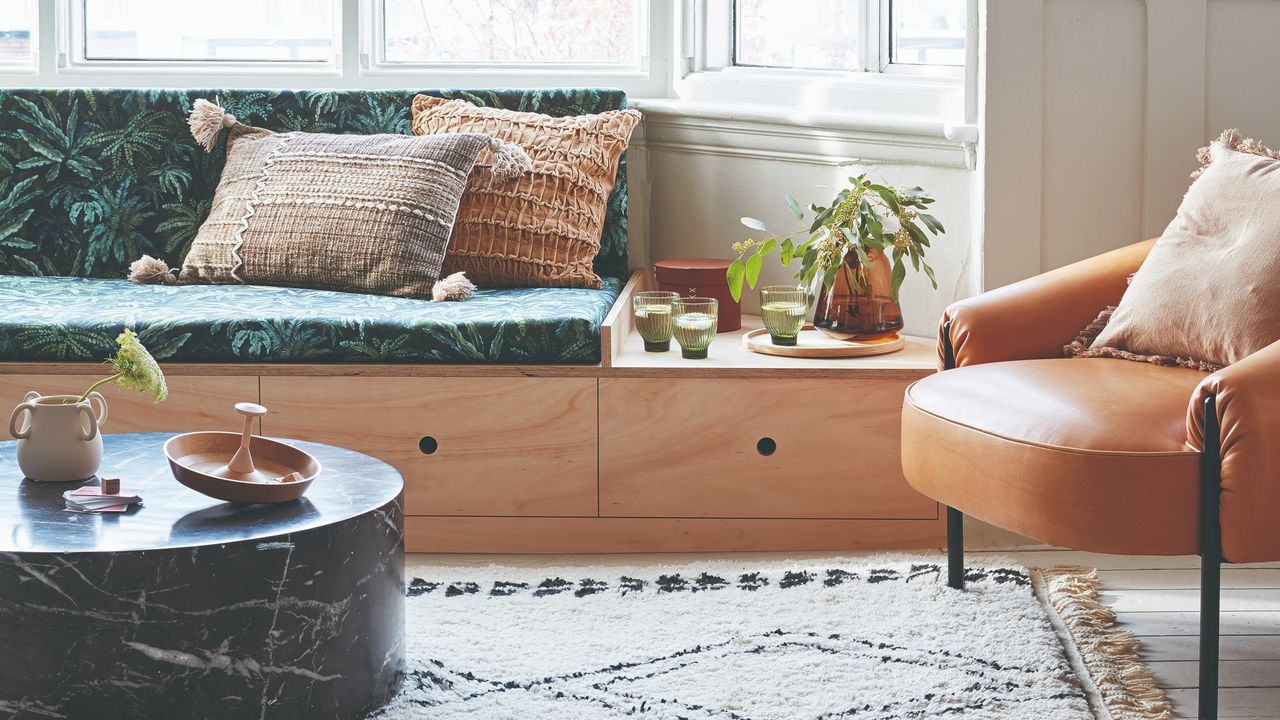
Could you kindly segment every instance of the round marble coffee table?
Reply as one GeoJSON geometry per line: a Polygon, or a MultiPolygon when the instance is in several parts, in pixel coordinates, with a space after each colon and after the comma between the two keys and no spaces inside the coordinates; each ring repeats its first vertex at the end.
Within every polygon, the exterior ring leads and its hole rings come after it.
{"type": "Polygon", "coordinates": [[[321,460],[323,472],[300,501],[278,505],[233,506],[188,490],[173,479],[161,447],[170,434],[107,435],[101,473],[142,494],[144,505],[122,514],[78,514],[65,511],[61,494],[78,484],[40,484],[21,478],[11,441],[0,443],[0,718],[355,718],[389,700],[403,680],[404,620],[402,478],[390,465],[357,452],[313,443],[296,443],[321,460]]]}

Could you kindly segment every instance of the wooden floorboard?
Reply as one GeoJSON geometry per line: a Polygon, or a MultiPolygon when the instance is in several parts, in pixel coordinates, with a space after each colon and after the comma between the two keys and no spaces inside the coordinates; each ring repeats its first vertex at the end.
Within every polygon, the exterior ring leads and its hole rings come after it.
{"type": "MultiPolygon", "coordinates": [[[[1194,557],[1113,556],[1063,550],[1028,550],[970,554],[984,562],[1007,560],[1031,566],[1076,565],[1098,569],[1105,601],[1117,610],[1117,621],[1140,637],[1143,656],[1174,703],[1175,718],[1196,718],[1199,620],[1199,560],[1194,557]]],[[[1220,718],[1236,720],[1280,720],[1280,563],[1224,566],[1221,660],[1220,718]]],[[[854,557],[869,553],[747,553],[715,556],[688,554],[675,555],[511,556],[416,555],[410,559],[410,568],[416,563],[435,565],[515,564],[524,565],[597,565],[674,564],[710,559],[758,559],[854,557]]],[[[935,552],[930,559],[942,561],[935,552]]]]}

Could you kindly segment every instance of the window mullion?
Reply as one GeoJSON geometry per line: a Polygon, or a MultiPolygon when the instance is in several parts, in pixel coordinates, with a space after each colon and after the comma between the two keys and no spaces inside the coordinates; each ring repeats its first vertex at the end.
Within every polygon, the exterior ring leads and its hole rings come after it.
{"type": "Polygon", "coordinates": [[[879,29],[878,18],[879,12],[879,0],[858,0],[859,35],[860,61],[862,72],[870,72],[878,70],[879,62],[879,47],[878,43],[879,29]]]}

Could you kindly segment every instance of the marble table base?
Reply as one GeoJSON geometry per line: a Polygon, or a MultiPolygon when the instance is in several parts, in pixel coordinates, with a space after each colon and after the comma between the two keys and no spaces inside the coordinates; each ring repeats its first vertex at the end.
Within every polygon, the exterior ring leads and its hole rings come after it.
{"type": "MultiPolygon", "coordinates": [[[[402,681],[404,622],[402,512],[399,499],[339,522],[277,536],[215,545],[133,551],[65,553],[0,551],[0,718],[165,718],[355,718],[389,700],[402,681]]],[[[216,524],[233,506],[216,506],[183,522],[216,524]]],[[[93,518],[104,523],[128,521],[127,516],[93,518]]]]}

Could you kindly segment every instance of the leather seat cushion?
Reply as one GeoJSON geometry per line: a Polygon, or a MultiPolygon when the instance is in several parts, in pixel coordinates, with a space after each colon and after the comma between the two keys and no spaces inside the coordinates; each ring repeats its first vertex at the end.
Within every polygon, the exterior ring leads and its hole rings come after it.
{"type": "Polygon", "coordinates": [[[1194,390],[1206,374],[1197,371],[1109,359],[1051,359],[991,363],[950,370],[920,380],[907,390],[903,419],[903,466],[908,481],[923,493],[972,516],[1042,541],[1100,552],[1148,554],[1193,554],[1198,548],[1199,454],[1187,446],[1186,411],[1194,390]]]}

